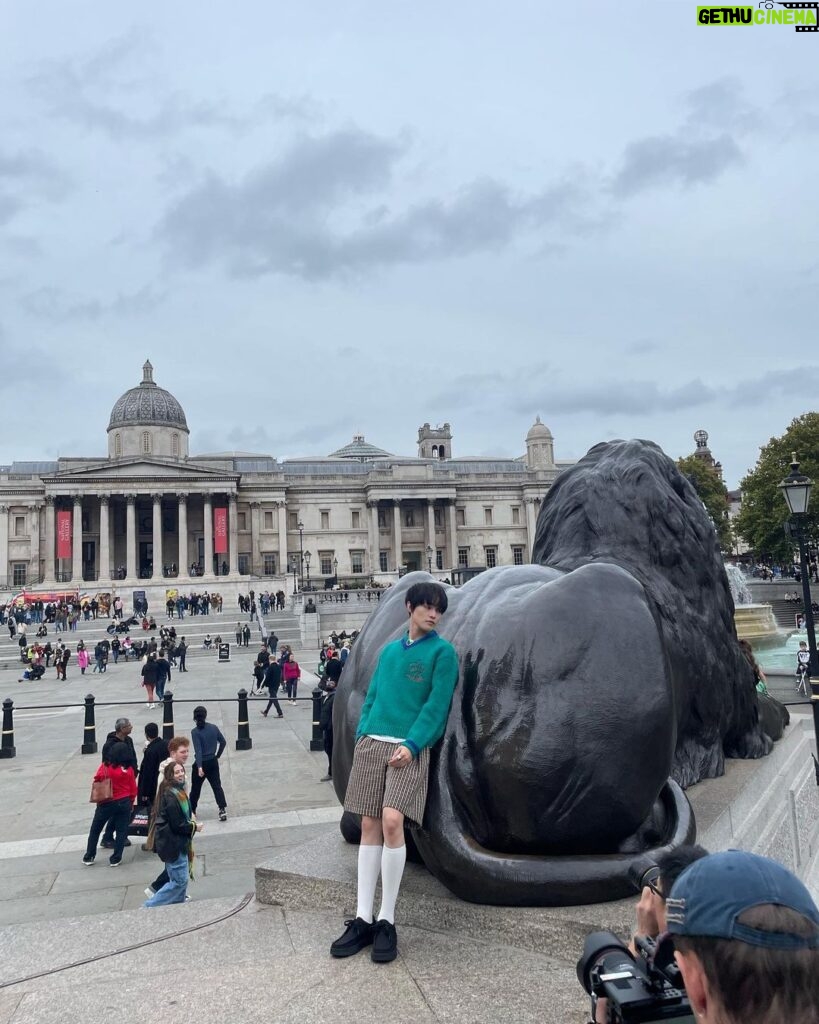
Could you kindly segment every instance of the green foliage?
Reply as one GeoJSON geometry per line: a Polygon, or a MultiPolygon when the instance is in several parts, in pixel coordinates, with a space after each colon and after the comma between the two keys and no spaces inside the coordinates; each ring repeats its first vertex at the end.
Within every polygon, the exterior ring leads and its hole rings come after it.
{"type": "Polygon", "coordinates": [[[698,494],[714,524],[723,551],[730,551],[732,540],[731,526],[728,514],[728,500],[727,489],[717,471],[703,460],[692,455],[677,460],[677,466],[681,473],[689,479],[698,494]]]}
{"type": "Polygon", "coordinates": [[[808,536],[814,544],[819,534],[819,413],[807,413],[793,420],[782,437],[774,437],[762,448],[756,467],[741,481],[742,497],[741,510],[736,520],[736,528],[758,557],[774,561],[791,562],[794,543],[785,535],[784,526],[789,516],[787,505],[778,486],[789,473],[794,451],[801,471],[814,481],[807,524],[808,536]]]}

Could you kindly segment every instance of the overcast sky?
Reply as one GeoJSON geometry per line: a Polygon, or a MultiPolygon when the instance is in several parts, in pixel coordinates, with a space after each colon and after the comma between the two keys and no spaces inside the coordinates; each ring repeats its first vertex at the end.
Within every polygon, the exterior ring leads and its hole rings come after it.
{"type": "Polygon", "coordinates": [[[698,27],[693,1],[567,3],[405,0],[300,4],[250,0],[234,5],[188,0],[159,4],[3,0],[0,44],[0,461],[104,454],[110,408],[151,358],[157,382],[174,393],[187,413],[192,453],[239,449],[286,457],[328,454],[358,434],[396,454],[414,455],[419,424],[450,421],[455,455],[519,455],[536,414],[553,430],[557,459],[578,458],[597,441],[617,437],[652,438],[674,457],[693,451],[693,431],[703,427],[732,487],[756,461],[759,447],[801,413],[817,408],[819,257],[819,34],[798,34],[790,27],[698,27]]]}

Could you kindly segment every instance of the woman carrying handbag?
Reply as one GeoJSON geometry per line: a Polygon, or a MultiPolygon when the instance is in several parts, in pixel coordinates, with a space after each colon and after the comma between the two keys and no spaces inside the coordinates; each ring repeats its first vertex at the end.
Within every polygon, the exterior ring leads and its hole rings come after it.
{"type": "Polygon", "coordinates": [[[133,769],[130,763],[132,756],[131,750],[125,743],[117,742],[112,745],[106,760],[99,767],[94,777],[92,788],[91,801],[97,803],[88,838],[86,851],[82,863],[88,867],[94,864],[100,835],[108,822],[112,821],[115,837],[113,850],[108,864],[113,867],[118,866],[121,862],[133,805],[137,795],[137,785],[133,769]]]}

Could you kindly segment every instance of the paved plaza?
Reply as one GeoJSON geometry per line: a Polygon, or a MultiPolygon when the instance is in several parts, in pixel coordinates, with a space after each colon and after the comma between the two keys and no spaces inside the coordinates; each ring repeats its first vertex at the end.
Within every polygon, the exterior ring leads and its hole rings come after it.
{"type": "MultiPolygon", "coordinates": [[[[81,756],[84,695],[93,692],[97,701],[97,741],[100,747],[118,715],[130,716],[139,753],[146,721],[161,722],[161,709],[146,710],[137,662],[110,664],[106,674],[80,673],[73,657],[66,683],[56,681],[54,669],[39,683],[20,682],[19,649],[4,629],[0,643],[0,696],[14,699],[16,758],[0,762],[0,1024],[46,1024],[78,1018],[89,1024],[141,1024],[154,1012],[170,1012],[177,1024],[200,1019],[271,1024],[289,1022],[384,1021],[465,1024],[499,1021],[582,1024],[587,1018],[587,999],[576,980],[574,962],[591,921],[626,932],[635,901],[585,908],[509,910],[423,902],[436,884],[419,867],[408,866],[403,924],[399,907],[400,955],[392,965],[372,965],[367,953],[336,962],[327,949],[353,911],[354,852],[339,837],[340,808],[331,784],[319,781],[326,770],[324,754],[310,751],[316,652],[301,649],[296,618],[285,615],[267,617],[282,642],[292,643],[303,672],[298,705],[283,704],[285,719],[262,718],[260,698],[250,704],[251,751],[236,751],[238,691],[251,685],[251,668],[261,638],[256,622],[249,648],[232,648],[228,664],[200,646],[205,633],[234,641],[235,611],[220,615],[186,618],[180,627],[190,645],[187,675],[173,674],[176,732],[190,732],[194,703],[203,702],[229,742],[221,763],[230,819],[220,824],[209,787],[204,788],[198,814],[206,828],[197,841],[196,875],[189,904],[143,911],[144,888],[160,870],[159,860],[134,842],[115,871],[102,855],[90,869],[80,863],[93,810],[87,795],[100,755],[81,756]],[[274,865],[281,873],[279,887],[294,886],[277,907],[256,900],[258,865],[274,865]]],[[[774,768],[766,762],[728,762],[726,775],[690,791],[700,829],[709,829],[753,773],[774,768]]],[[[103,634],[109,620],[80,623],[77,634],[65,634],[73,649],[81,637],[89,648],[103,634]]],[[[773,693],[790,698],[790,679],[770,679],[773,693]]]]}

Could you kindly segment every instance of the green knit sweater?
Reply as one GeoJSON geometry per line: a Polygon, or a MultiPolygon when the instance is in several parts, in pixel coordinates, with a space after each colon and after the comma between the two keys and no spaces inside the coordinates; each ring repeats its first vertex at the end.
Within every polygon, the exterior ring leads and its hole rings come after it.
{"type": "Polygon", "coordinates": [[[433,631],[410,644],[407,635],[386,645],[381,654],[363,705],[356,736],[377,735],[403,738],[408,749],[416,757],[422,748],[432,746],[443,734],[459,670],[457,653],[451,644],[433,631]]]}

